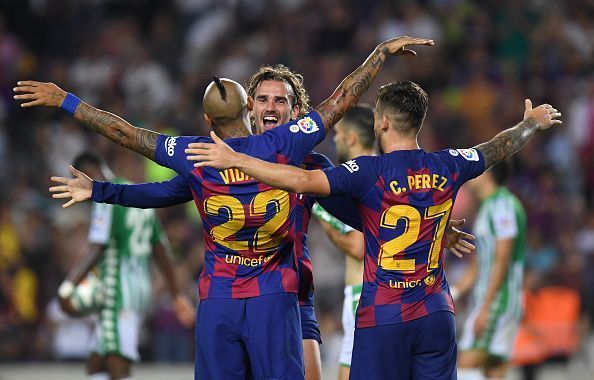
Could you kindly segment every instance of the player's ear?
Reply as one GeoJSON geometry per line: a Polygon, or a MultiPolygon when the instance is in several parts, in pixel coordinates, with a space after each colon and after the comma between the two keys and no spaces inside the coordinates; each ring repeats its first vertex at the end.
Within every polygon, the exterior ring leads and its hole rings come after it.
{"type": "Polygon", "coordinates": [[[296,104],[295,104],[292,109],[291,112],[291,120],[294,120],[298,118],[299,116],[300,109],[298,105],[296,104]]]}
{"type": "Polygon", "coordinates": [[[253,97],[249,96],[247,98],[247,108],[249,112],[251,112],[253,111],[253,107],[254,101],[253,97]]]}
{"type": "Polygon", "coordinates": [[[213,119],[208,116],[207,114],[203,114],[204,118],[205,121],[208,126],[212,128],[212,127],[214,124],[213,119]]]}
{"type": "Polygon", "coordinates": [[[390,127],[390,120],[388,116],[385,113],[381,115],[380,131],[386,132],[390,127]]]}
{"type": "Polygon", "coordinates": [[[348,146],[352,146],[351,147],[355,145],[357,141],[357,136],[355,132],[351,130],[350,129],[347,133],[347,142],[348,146]]]}

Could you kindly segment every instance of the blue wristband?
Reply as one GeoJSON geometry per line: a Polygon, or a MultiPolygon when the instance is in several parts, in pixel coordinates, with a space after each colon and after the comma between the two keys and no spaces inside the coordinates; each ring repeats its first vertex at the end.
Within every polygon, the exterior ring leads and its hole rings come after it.
{"type": "Polygon", "coordinates": [[[71,93],[67,93],[67,94],[64,100],[60,106],[60,108],[64,109],[66,111],[71,115],[74,115],[77,108],[81,101],[78,97],[71,93]]]}

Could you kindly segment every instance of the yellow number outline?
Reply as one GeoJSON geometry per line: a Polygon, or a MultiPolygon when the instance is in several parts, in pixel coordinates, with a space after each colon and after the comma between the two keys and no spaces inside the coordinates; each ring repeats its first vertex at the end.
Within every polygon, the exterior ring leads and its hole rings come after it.
{"type": "MultiPolygon", "coordinates": [[[[417,241],[419,235],[421,222],[422,221],[420,211],[409,205],[394,205],[385,210],[382,214],[380,221],[380,227],[392,229],[396,229],[399,220],[404,220],[405,224],[405,230],[401,235],[381,245],[378,257],[378,266],[385,270],[398,271],[406,273],[411,273],[415,271],[415,259],[402,259],[396,257],[403,253],[406,249],[417,241]]],[[[439,253],[441,252],[443,236],[447,223],[443,222],[448,220],[451,210],[453,200],[449,199],[438,205],[431,206],[425,209],[424,219],[437,219],[432,242],[428,257],[427,271],[429,272],[439,266],[439,253]]]]}
{"type": "MultiPolygon", "coordinates": [[[[257,230],[253,238],[253,252],[265,252],[274,250],[278,248],[286,234],[276,234],[276,231],[287,221],[290,211],[290,198],[287,192],[277,189],[273,189],[256,194],[250,203],[249,210],[249,216],[265,216],[268,205],[272,204],[275,211],[274,215],[260,227],[257,230]]],[[[227,210],[228,220],[221,224],[212,228],[210,234],[213,240],[227,248],[235,251],[250,250],[250,244],[248,240],[227,240],[245,227],[246,215],[243,204],[235,197],[228,195],[216,195],[205,199],[204,204],[204,209],[207,214],[213,216],[219,216],[222,210],[227,210]]]]}

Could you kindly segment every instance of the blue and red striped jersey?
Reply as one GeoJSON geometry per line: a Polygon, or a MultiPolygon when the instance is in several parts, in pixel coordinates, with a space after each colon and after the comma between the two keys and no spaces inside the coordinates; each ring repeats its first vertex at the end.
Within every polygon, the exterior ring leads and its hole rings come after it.
{"type": "MultiPolygon", "coordinates": [[[[295,232],[295,252],[298,262],[299,284],[298,298],[300,305],[313,305],[314,301],[314,283],[311,259],[307,245],[307,236],[309,223],[311,216],[311,209],[317,198],[309,195],[298,194],[296,198],[297,205],[295,210],[293,227],[295,232]]],[[[305,159],[301,166],[307,170],[325,169],[334,167],[331,161],[325,156],[319,153],[312,152],[305,159]]]]}
{"type": "MultiPolygon", "coordinates": [[[[195,168],[192,161],[188,161],[184,150],[190,142],[212,142],[211,138],[191,136],[172,137],[161,134],[158,139],[155,161],[174,170],[186,180],[203,223],[203,233],[205,241],[205,264],[199,280],[199,292],[201,299],[212,298],[244,298],[281,292],[298,292],[297,262],[294,253],[295,232],[292,226],[296,205],[296,195],[264,185],[235,169],[219,170],[207,167],[195,168]]],[[[298,166],[325,135],[322,122],[317,112],[311,112],[301,118],[259,135],[225,140],[228,145],[235,150],[264,160],[298,166]]]]}
{"type": "Polygon", "coordinates": [[[364,156],[348,161],[340,166],[326,171],[332,194],[350,196],[357,202],[363,225],[365,240],[364,283],[357,314],[357,327],[368,327],[409,321],[437,311],[455,311],[442,265],[442,255],[446,228],[457,193],[463,183],[481,174],[484,169],[484,160],[481,153],[474,149],[451,149],[431,153],[418,149],[405,151],[396,151],[378,156],[364,156]]]}

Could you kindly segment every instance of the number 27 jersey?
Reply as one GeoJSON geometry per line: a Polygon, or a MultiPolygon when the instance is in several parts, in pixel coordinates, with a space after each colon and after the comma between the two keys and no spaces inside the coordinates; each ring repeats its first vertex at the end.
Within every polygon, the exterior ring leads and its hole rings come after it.
{"type": "MultiPolygon", "coordinates": [[[[295,233],[293,227],[296,200],[296,196],[260,183],[236,169],[220,170],[208,167],[194,168],[194,161],[188,161],[184,150],[190,142],[212,142],[211,138],[191,136],[171,137],[163,135],[158,138],[155,162],[173,169],[186,180],[191,190],[194,201],[202,219],[205,245],[205,264],[199,280],[199,298],[244,298],[283,292],[297,293],[298,287],[297,263],[294,253],[295,233]]],[[[317,113],[311,112],[303,117],[257,136],[228,139],[224,141],[234,150],[271,162],[295,165],[300,165],[309,153],[324,137],[325,133],[321,119],[317,113]]]]}
{"type": "Polygon", "coordinates": [[[336,168],[326,171],[332,194],[349,196],[358,202],[365,237],[364,282],[357,314],[357,328],[405,322],[439,311],[454,311],[453,304],[442,265],[442,253],[445,240],[445,231],[458,190],[464,182],[481,174],[484,169],[484,160],[480,152],[474,149],[451,149],[431,153],[419,150],[396,151],[376,157],[364,156],[347,162],[336,168]]]}

